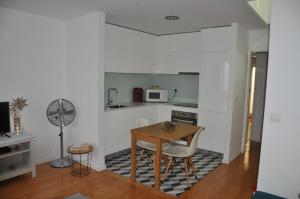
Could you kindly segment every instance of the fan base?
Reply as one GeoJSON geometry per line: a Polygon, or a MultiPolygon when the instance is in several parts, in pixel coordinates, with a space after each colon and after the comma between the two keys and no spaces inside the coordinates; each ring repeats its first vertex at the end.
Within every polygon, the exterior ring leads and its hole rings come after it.
{"type": "Polygon", "coordinates": [[[73,165],[73,161],[67,157],[62,158],[64,159],[57,159],[50,162],[50,164],[52,167],[59,168],[69,167],[73,165]]]}

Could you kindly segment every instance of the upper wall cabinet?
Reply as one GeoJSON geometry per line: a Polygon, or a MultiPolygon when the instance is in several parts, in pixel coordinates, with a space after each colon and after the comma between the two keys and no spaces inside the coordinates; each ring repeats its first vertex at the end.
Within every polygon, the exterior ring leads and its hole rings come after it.
{"type": "Polygon", "coordinates": [[[196,33],[174,34],[175,35],[157,36],[157,66],[155,72],[158,73],[174,74],[178,74],[178,72],[200,72],[200,60],[201,38],[201,32],[196,33]]]}
{"type": "Polygon", "coordinates": [[[234,30],[231,25],[227,27],[213,28],[211,28],[202,30],[201,35],[202,40],[201,43],[201,52],[216,52],[233,51],[234,47],[234,39],[235,37],[234,30]]]}
{"type": "Polygon", "coordinates": [[[148,34],[124,28],[106,24],[105,49],[105,72],[110,72],[133,73],[153,73],[156,65],[156,40],[155,36],[148,34]]]}

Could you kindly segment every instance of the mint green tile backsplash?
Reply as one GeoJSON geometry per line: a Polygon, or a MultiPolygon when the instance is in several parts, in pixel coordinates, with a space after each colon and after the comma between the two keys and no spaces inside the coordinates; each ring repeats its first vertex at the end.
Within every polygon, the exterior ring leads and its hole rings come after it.
{"type": "Polygon", "coordinates": [[[165,89],[169,90],[169,94],[170,98],[172,96],[174,92],[174,88],[178,89],[177,93],[174,99],[173,99],[169,101],[178,102],[198,103],[198,99],[199,75],[181,75],[161,74],[156,74],[158,75],[154,75],[154,84],[156,85],[160,85],[162,89],[165,89]]]}
{"type": "Polygon", "coordinates": [[[114,104],[132,102],[132,89],[135,87],[148,88],[152,86],[153,84],[153,78],[151,74],[143,74],[123,73],[105,73],[105,104],[107,100],[107,92],[108,88],[116,88],[118,91],[117,95],[116,93],[112,92],[112,96],[113,102],[114,104]]]}
{"type": "Polygon", "coordinates": [[[177,102],[181,102],[198,103],[198,93],[199,75],[182,75],[160,74],[146,74],[124,73],[105,73],[105,104],[107,100],[107,92],[108,88],[117,88],[118,92],[117,94],[113,92],[112,93],[113,104],[132,102],[132,89],[135,87],[140,87],[144,89],[150,88],[154,85],[159,85],[163,89],[168,89],[170,98],[174,92],[174,88],[177,88],[178,90],[176,97],[170,101],[177,102]]]}

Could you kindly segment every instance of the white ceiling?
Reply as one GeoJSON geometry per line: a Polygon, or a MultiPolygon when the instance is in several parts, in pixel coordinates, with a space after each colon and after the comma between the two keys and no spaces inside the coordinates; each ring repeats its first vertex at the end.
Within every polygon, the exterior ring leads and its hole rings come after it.
{"type": "Polygon", "coordinates": [[[232,22],[244,23],[253,28],[265,28],[266,26],[261,20],[248,6],[245,0],[0,0],[0,6],[32,13],[44,16],[53,17],[61,19],[67,19],[88,13],[94,11],[106,12],[106,22],[156,34],[165,34],[198,31],[204,27],[222,26],[231,24],[232,22]],[[167,21],[163,18],[167,15],[176,15],[181,18],[177,21],[167,21]]]}

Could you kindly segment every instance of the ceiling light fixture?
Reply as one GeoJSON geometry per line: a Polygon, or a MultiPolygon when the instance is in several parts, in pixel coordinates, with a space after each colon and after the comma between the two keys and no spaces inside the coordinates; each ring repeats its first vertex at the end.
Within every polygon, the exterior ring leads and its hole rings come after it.
{"type": "Polygon", "coordinates": [[[167,20],[179,20],[179,16],[175,16],[169,15],[171,16],[165,16],[164,18],[167,20]]]}

